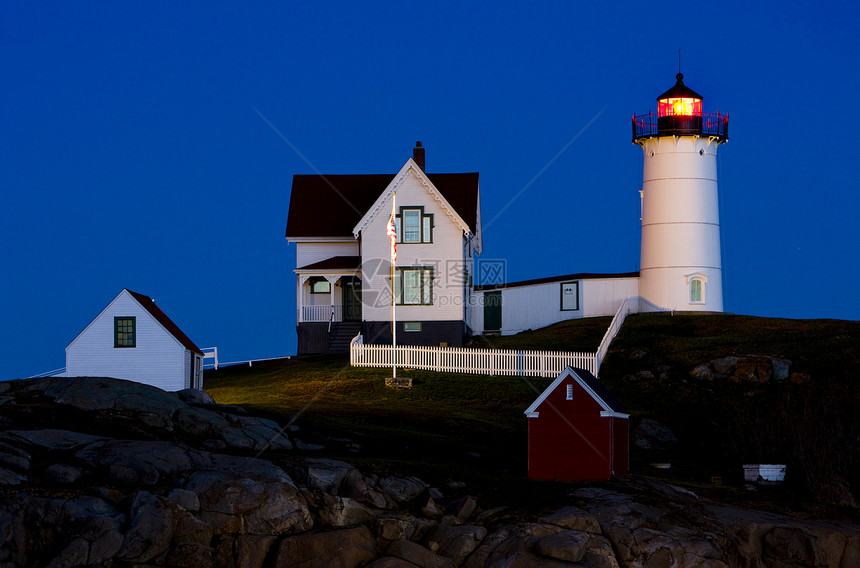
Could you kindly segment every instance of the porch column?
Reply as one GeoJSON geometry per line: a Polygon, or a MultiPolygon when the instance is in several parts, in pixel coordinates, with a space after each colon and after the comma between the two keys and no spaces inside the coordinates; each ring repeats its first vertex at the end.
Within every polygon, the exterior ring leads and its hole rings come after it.
{"type": "Polygon", "coordinates": [[[303,322],[304,320],[303,316],[304,310],[304,287],[310,276],[306,275],[297,275],[297,307],[298,311],[297,318],[297,322],[303,322]]]}
{"type": "MultiPolygon", "coordinates": [[[[329,282],[330,288],[330,311],[329,316],[331,317],[332,312],[334,311],[335,303],[335,284],[337,280],[337,276],[325,276],[326,280],[329,282]]],[[[336,321],[335,319],[331,319],[331,321],[336,321]]]]}

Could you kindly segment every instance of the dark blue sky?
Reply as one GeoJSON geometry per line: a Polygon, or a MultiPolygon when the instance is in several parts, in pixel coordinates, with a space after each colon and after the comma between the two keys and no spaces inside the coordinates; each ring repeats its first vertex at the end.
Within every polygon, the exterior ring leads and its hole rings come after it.
{"type": "Polygon", "coordinates": [[[580,272],[622,272],[638,270],[641,149],[631,144],[630,115],[656,109],[655,97],[674,84],[680,47],[686,84],[704,96],[704,111],[730,113],[730,141],[719,150],[725,309],[736,313],[777,317],[860,319],[860,302],[853,290],[860,278],[858,212],[860,205],[855,115],[860,97],[858,6],[821,3],[614,4],[431,2],[415,3],[248,3],[4,2],[0,8],[0,211],[2,275],[0,279],[0,379],[22,377],[64,366],[64,348],[123,287],[148,295],[201,347],[218,346],[223,361],[295,354],[295,249],[283,239],[293,173],[396,173],[422,139],[430,172],[480,171],[485,258],[507,259],[509,281],[580,272]]]}

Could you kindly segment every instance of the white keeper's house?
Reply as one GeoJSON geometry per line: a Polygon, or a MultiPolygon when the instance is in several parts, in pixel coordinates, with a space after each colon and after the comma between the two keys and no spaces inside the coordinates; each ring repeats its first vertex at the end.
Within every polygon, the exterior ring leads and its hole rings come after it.
{"type": "Polygon", "coordinates": [[[469,335],[483,333],[512,334],[570,319],[614,315],[623,305],[632,312],[663,311],[723,312],[717,169],[717,150],[728,138],[728,115],[702,113],[702,96],[685,85],[679,72],[674,86],[657,97],[658,112],[632,116],[633,142],[644,150],[643,182],[639,194],[641,206],[640,271],[615,274],[578,273],[518,282],[476,286],[473,281],[476,258],[482,251],[480,199],[477,173],[425,174],[424,148],[418,142],[411,158],[395,175],[294,175],[286,233],[287,242],[296,244],[298,353],[347,352],[350,339],[362,332],[364,343],[391,343],[391,285],[393,280],[398,344],[460,346],[469,335]],[[392,275],[386,227],[396,191],[397,262],[392,275]]]}
{"type": "Polygon", "coordinates": [[[391,343],[392,295],[396,303],[398,344],[460,346],[470,332],[473,258],[481,252],[481,229],[478,173],[452,173],[430,174],[424,172],[424,149],[419,141],[410,158],[396,174],[368,175],[294,175],[286,233],[287,242],[296,244],[298,354],[345,352],[351,339],[361,332],[368,343],[391,343]],[[392,276],[389,238],[386,231],[396,191],[395,223],[398,243],[396,267],[393,274],[394,295],[391,288],[392,276]]]}

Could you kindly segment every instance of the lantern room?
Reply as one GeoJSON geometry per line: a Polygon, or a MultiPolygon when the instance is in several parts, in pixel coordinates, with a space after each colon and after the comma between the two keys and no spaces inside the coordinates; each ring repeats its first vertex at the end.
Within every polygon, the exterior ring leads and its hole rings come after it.
{"type": "Polygon", "coordinates": [[[683,74],[679,72],[676,76],[676,84],[657,98],[658,106],[656,115],[651,112],[633,117],[633,141],[660,136],[698,136],[702,135],[717,138],[721,141],[727,140],[728,115],[702,113],[702,96],[683,84],[683,74]]]}
{"type": "Polygon", "coordinates": [[[678,73],[676,77],[677,80],[676,85],[658,97],[658,117],[679,116],[702,116],[702,97],[687,86],[683,84],[683,74],[678,73]]]}

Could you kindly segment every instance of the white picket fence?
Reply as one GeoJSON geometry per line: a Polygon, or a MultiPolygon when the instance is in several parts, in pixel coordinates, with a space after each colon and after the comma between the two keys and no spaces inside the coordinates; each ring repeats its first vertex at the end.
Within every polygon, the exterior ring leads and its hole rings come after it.
{"type": "Polygon", "coordinates": [[[445,372],[499,376],[526,376],[555,377],[568,366],[585,369],[595,374],[596,369],[596,357],[594,353],[559,352],[518,350],[500,350],[465,348],[413,346],[400,346],[364,344],[362,335],[358,334],[350,343],[350,364],[357,367],[392,367],[394,354],[396,348],[397,366],[403,368],[445,372]]]}
{"type": "MultiPolygon", "coordinates": [[[[602,362],[612,341],[619,331],[631,309],[631,303],[629,298],[622,302],[604,336],[596,353],[460,348],[416,346],[396,346],[397,366],[402,368],[496,376],[529,376],[556,377],[568,366],[587,370],[597,377],[602,362]]],[[[362,335],[358,334],[350,343],[350,364],[357,367],[393,367],[395,352],[391,345],[364,344],[362,335]]]]}

